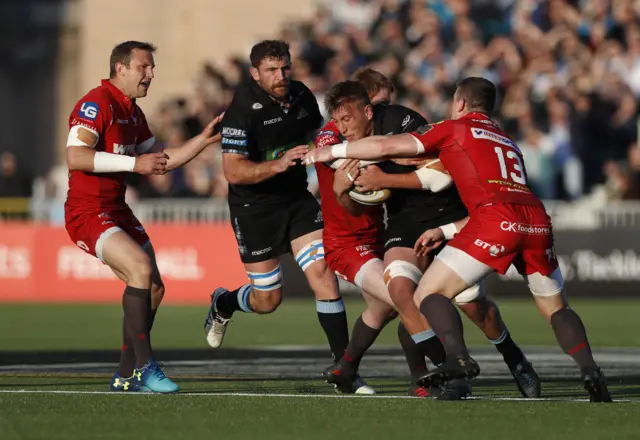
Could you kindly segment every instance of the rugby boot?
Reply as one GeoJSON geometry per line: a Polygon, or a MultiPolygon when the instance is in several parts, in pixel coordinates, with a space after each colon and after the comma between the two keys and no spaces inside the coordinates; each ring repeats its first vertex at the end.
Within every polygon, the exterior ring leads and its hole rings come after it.
{"type": "Polygon", "coordinates": [[[529,361],[525,359],[517,364],[515,367],[510,369],[510,371],[516,382],[517,386],[523,397],[528,398],[539,398],[541,395],[541,380],[529,361]]]}
{"type": "Polygon", "coordinates": [[[584,387],[590,395],[590,402],[612,402],[611,396],[608,390],[604,375],[599,368],[593,368],[589,369],[582,370],[582,378],[584,387]]]}
{"type": "Polygon", "coordinates": [[[477,377],[480,372],[480,368],[476,361],[470,357],[463,358],[453,358],[418,378],[417,383],[426,387],[436,387],[452,379],[471,379],[477,377]]]}
{"type": "Polygon", "coordinates": [[[154,361],[150,361],[142,367],[133,371],[133,376],[141,387],[143,391],[158,393],[173,393],[179,391],[179,386],[166,376],[158,364],[154,361]]]}
{"type": "Polygon", "coordinates": [[[117,371],[112,378],[110,384],[110,390],[120,392],[139,392],[143,391],[141,385],[137,379],[133,376],[126,378],[122,377],[117,371]]]}
{"type": "Polygon", "coordinates": [[[217,297],[229,291],[226,289],[221,287],[216,289],[211,295],[211,304],[204,325],[205,334],[207,342],[212,348],[216,348],[220,347],[225,336],[230,319],[225,318],[218,314],[215,308],[217,297]]]}
{"type": "Polygon", "coordinates": [[[334,385],[336,392],[347,394],[372,395],[376,394],[374,389],[368,385],[360,376],[354,368],[348,363],[339,361],[339,362],[327,368],[323,373],[323,375],[327,382],[334,385]]]}
{"type": "Polygon", "coordinates": [[[355,394],[362,395],[375,395],[376,391],[364,381],[364,380],[358,373],[355,379],[352,384],[352,388],[355,394]]]}
{"type": "Polygon", "coordinates": [[[436,398],[440,396],[440,388],[436,387],[429,388],[419,385],[413,381],[409,388],[408,395],[414,397],[422,398],[426,398],[430,397],[432,398],[436,398]]]}
{"type": "Polygon", "coordinates": [[[442,383],[439,387],[439,395],[435,396],[437,400],[461,400],[472,395],[472,388],[470,382],[466,379],[453,379],[442,383]]]}

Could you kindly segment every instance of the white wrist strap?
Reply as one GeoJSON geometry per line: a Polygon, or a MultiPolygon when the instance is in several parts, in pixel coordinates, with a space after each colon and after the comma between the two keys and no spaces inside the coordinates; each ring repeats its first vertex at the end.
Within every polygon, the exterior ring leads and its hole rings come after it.
{"type": "Polygon", "coordinates": [[[348,142],[342,142],[344,143],[333,145],[332,148],[332,156],[335,158],[347,158],[347,148],[348,142]]]}
{"type": "Polygon", "coordinates": [[[441,229],[446,240],[451,240],[458,231],[456,226],[454,223],[450,223],[439,227],[441,229]]]}
{"type": "Polygon", "coordinates": [[[94,167],[93,172],[98,173],[123,172],[133,172],[135,165],[136,158],[131,156],[127,156],[104,152],[96,152],[94,156],[94,161],[93,165],[94,167]]]}

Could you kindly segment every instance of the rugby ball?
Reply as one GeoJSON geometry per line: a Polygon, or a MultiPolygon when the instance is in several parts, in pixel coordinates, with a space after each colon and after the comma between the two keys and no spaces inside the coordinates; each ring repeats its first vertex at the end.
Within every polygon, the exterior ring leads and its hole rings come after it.
{"type": "Polygon", "coordinates": [[[374,191],[360,192],[355,187],[349,191],[349,197],[356,202],[365,205],[372,206],[379,205],[385,202],[391,195],[391,190],[387,189],[383,189],[374,191]]]}

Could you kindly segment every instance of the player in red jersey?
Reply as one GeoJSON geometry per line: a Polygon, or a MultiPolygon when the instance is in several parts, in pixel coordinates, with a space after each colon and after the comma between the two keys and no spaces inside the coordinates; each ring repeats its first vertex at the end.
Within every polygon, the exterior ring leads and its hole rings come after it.
{"type": "Polygon", "coordinates": [[[468,220],[426,231],[415,244],[416,253],[423,254],[438,246],[445,240],[451,239],[421,279],[415,295],[416,303],[443,342],[447,352],[447,363],[422,377],[423,384],[432,385],[452,377],[476,377],[480,371],[478,364],[470,357],[464,341],[459,317],[450,300],[493,271],[504,274],[512,263],[527,281],[541,314],[550,322],[560,346],[579,366],[584,386],[593,402],[611,402],[603,374],[593,359],[583,323],[562,294],[563,278],[555,255],[551,221],[541,202],[527,186],[527,176],[522,155],[517,146],[487,115],[492,111],[496,97],[495,85],[483,78],[470,77],[460,82],[454,95],[451,120],[425,126],[414,133],[395,136],[367,138],[350,144],[340,144],[328,149],[315,150],[305,156],[308,162],[333,160],[337,158],[379,159],[383,157],[412,156],[436,152],[452,177],[469,212],[468,220]]]}
{"type": "Polygon", "coordinates": [[[125,202],[126,176],[131,172],[144,175],[163,174],[185,164],[199,154],[204,148],[220,139],[220,135],[214,134],[214,128],[220,117],[211,122],[202,133],[180,147],[159,151],[142,111],[135,100],[146,96],[154,75],[153,45],[129,40],[114,47],[110,59],[110,77],[79,100],[70,115],[66,157],[69,173],[69,187],[65,208],[66,228],[71,239],[79,248],[103,261],[126,285],[123,297],[123,344],[120,365],[111,382],[111,390],[119,391],[175,392],[180,388],[165,376],[153,357],[149,336],[156,311],[164,294],[164,287],[156,263],[153,248],[144,229],[125,202]]]}

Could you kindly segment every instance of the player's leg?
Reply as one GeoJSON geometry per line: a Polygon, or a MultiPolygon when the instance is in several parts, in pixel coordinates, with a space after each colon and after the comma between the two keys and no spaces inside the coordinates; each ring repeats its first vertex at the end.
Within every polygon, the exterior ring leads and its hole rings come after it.
{"type": "MultiPolygon", "coordinates": [[[[165,288],[158,268],[154,249],[149,240],[143,247],[149,257],[152,266],[151,281],[151,313],[149,325],[149,333],[152,330],[157,311],[164,296],[165,288]]],[[[131,337],[123,321],[123,342],[121,356],[118,371],[121,377],[131,377],[135,365],[135,355],[133,349],[131,337]]],[[[122,279],[125,276],[113,269],[117,276],[122,279]]],[[[148,339],[151,340],[151,333],[148,339]]]]}
{"type": "Polygon", "coordinates": [[[608,391],[605,377],[595,361],[591,349],[584,324],[578,314],[570,308],[567,300],[563,293],[564,281],[553,248],[553,238],[550,233],[548,237],[530,237],[529,242],[536,242],[547,241],[540,246],[535,244],[523,251],[522,261],[515,265],[521,274],[525,277],[540,312],[551,325],[559,345],[563,351],[573,358],[580,370],[585,389],[589,392],[592,402],[611,402],[611,397],[608,391]]]}
{"type": "Polygon", "coordinates": [[[230,319],[235,312],[267,314],[272,312],[280,305],[282,290],[282,272],[278,257],[287,252],[289,246],[286,236],[286,212],[276,210],[260,215],[235,215],[232,211],[232,224],[238,245],[240,255],[250,282],[232,290],[222,287],[217,287],[211,295],[211,304],[204,324],[205,336],[208,343],[214,349],[222,344],[230,319]]]}
{"type": "Polygon", "coordinates": [[[334,384],[338,390],[346,393],[375,394],[375,391],[358,380],[357,372],[364,353],[371,346],[386,324],[397,315],[394,310],[390,299],[382,281],[382,261],[376,257],[375,248],[365,245],[351,245],[336,249],[329,249],[325,255],[327,263],[331,269],[347,280],[363,290],[363,298],[368,306],[354,324],[349,342],[341,359],[333,365],[326,369],[323,374],[328,382],[334,384]],[[371,276],[376,276],[376,272],[380,279],[384,292],[375,289],[375,284],[368,280],[371,276]],[[372,294],[363,289],[364,284],[373,289],[372,294]]]}
{"type": "Polygon", "coordinates": [[[447,245],[441,251],[422,277],[415,294],[415,302],[420,305],[420,310],[432,327],[445,347],[447,359],[444,365],[427,374],[422,382],[427,385],[434,385],[444,380],[459,377],[473,378],[479,374],[479,368],[477,364],[470,356],[464,340],[462,322],[460,317],[452,301],[456,296],[481,280],[494,269],[482,263],[460,249],[447,245]]]}
{"type": "Polygon", "coordinates": [[[455,303],[471,321],[475,323],[502,355],[504,360],[516,382],[519,389],[523,396],[532,398],[539,397],[541,393],[541,382],[537,374],[518,345],[514,342],[508,329],[503,321],[497,305],[492,300],[485,296],[483,283],[481,282],[464,291],[455,297],[455,303]]]}
{"type": "Polygon", "coordinates": [[[318,319],[326,335],[333,358],[336,362],[342,358],[349,342],[349,336],[347,318],[344,303],[338,290],[338,285],[336,277],[326,263],[324,256],[324,249],[322,241],[322,230],[317,230],[292,239],[291,244],[292,252],[298,264],[303,271],[316,298],[316,307],[318,319]]]}
{"type": "Polygon", "coordinates": [[[318,319],[326,335],[334,360],[338,361],[343,356],[349,341],[349,335],[347,317],[344,304],[339,292],[336,276],[329,267],[325,259],[325,252],[322,237],[323,221],[319,203],[309,194],[289,206],[288,213],[288,235],[291,251],[300,267],[304,273],[315,296],[318,319]]]}
{"type": "Polygon", "coordinates": [[[384,279],[389,293],[400,316],[402,322],[415,344],[419,346],[435,366],[442,364],[445,360],[445,351],[440,340],[436,336],[435,332],[431,328],[414,303],[413,296],[422,275],[420,267],[426,265],[426,261],[419,261],[413,250],[405,247],[392,247],[386,250],[384,257],[385,264],[384,279]]]}
{"type": "Polygon", "coordinates": [[[123,340],[130,341],[135,357],[135,368],[132,375],[141,385],[144,390],[158,392],[175,392],[180,388],[166,377],[154,359],[150,341],[150,328],[152,320],[151,303],[151,289],[152,263],[147,253],[141,248],[139,244],[120,228],[115,228],[104,233],[96,242],[96,255],[116,273],[127,285],[123,297],[124,322],[123,329],[123,340]]]}

